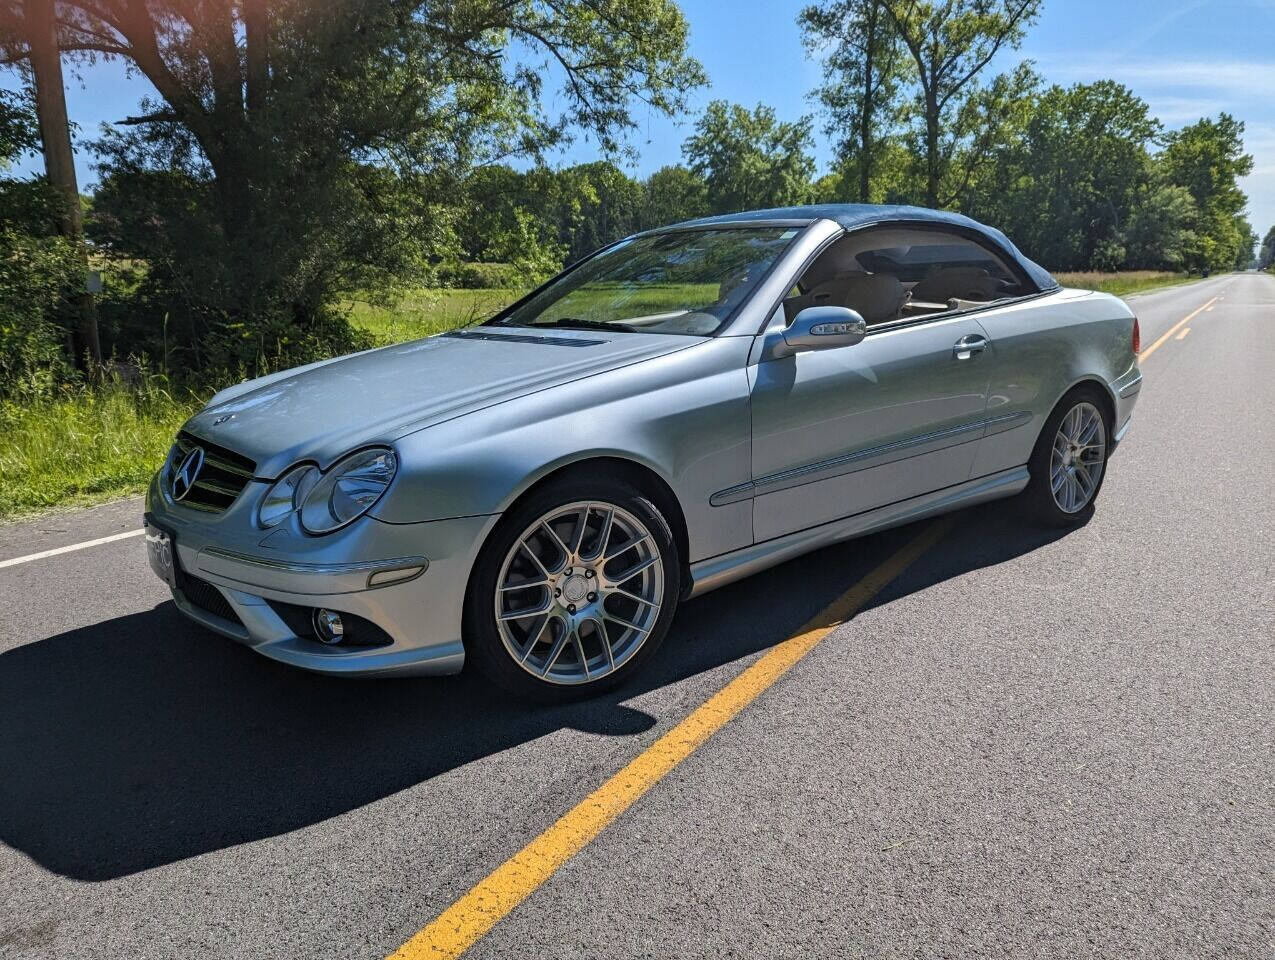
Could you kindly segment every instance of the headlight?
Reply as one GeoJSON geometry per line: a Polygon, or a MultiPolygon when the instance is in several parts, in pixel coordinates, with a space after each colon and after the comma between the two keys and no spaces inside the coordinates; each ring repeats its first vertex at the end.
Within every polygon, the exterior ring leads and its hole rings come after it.
{"type": "Polygon", "coordinates": [[[264,497],[258,509],[258,521],[262,527],[271,528],[285,519],[302,505],[308,492],[319,479],[319,471],[313,465],[303,465],[293,469],[273,484],[264,497]]]}
{"type": "Polygon", "coordinates": [[[388,488],[397,470],[397,460],[393,451],[385,448],[374,448],[357,452],[341,460],[308,489],[300,490],[300,517],[303,528],[309,533],[320,534],[333,531],[351,522],[372,507],[388,488]]]}

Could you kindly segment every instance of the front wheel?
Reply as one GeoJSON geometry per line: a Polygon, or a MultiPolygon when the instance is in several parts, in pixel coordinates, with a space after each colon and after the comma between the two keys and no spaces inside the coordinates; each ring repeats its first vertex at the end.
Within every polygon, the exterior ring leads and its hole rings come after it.
{"type": "Polygon", "coordinates": [[[556,483],[532,495],[502,520],[481,553],[466,601],[467,653],[484,676],[517,695],[545,701],[561,701],[595,695],[622,682],[656,651],[671,623],[680,592],[680,561],[671,531],[656,506],[620,479],[556,483]]]}
{"type": "Polygon", "coordinates": [[[1033,517],[1046,525],[1057,527],[1080,526],[1093,515],[1095,501],[1102,486],[1109,452],[1110,424],[1104,399],[1096,387],[1081,386],[1068,393],[1058,405],[1047,421],[1029,463],[1030,481],[1022,496],[1024,504],[1033,517]]]}

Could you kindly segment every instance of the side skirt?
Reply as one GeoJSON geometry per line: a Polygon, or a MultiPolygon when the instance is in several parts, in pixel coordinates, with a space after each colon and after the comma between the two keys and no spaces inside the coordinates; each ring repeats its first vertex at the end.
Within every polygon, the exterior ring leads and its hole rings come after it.
{"type": "Polygon", "coordinates": [[[1020,466],[787,535],[694,563],[690,568],[691,585],[686,598],[697,596],[819,548],[957,509],[996,499],[1012,496],[1026,487],[1030,479],[1027,466],[1020,466]]]}

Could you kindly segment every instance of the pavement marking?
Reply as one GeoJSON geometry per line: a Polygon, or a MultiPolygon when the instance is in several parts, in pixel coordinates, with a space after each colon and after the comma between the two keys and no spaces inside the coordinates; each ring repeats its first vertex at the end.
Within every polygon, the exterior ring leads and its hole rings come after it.
{"type": "Polygon", "coordinates": [[[83,542],[4,560],[0,560],[0,569],[54,556],[77,551],[108,543],[142,535],[145,530],[141,528],[83,542]]]}
{"type": "Polygon", "coordinates": [[[1184,327],[1178,334],[1174,339],[1179,341],[1184,340],[1187,335],[1191,332],[1191,327],[1184,327]]]}
{"type": "Polygon", "coordinates": [[[1144,362],[1152,353],[1181,328],[1214,304],[1218,298],[1216,297],[1181,320],[1149,347],[1138,355],[1139,363],[1144,362]]]}
{"type": "Polygon", "coordinates": [[[927,525],[917,536],[838,597],[788,639],[777,644],[551,826],[487,876],[391,955],[390,960],[459,957],[708,739],[781,678],[835,628],[853,617],[864,605],[946,535],[954,524],[951,514],[927,525]]]}

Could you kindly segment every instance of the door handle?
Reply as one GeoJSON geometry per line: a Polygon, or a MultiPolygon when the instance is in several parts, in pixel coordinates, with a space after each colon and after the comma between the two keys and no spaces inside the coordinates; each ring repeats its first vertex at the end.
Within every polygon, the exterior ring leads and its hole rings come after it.
{"type": "Polygon", "coordinates": [[[989,342],[986,338],[980,335],[968,335],[958,340],[953,347],[953,353],[956,359],[969,359],[976,354],[980,353],[985,349],[989,342]]]}

